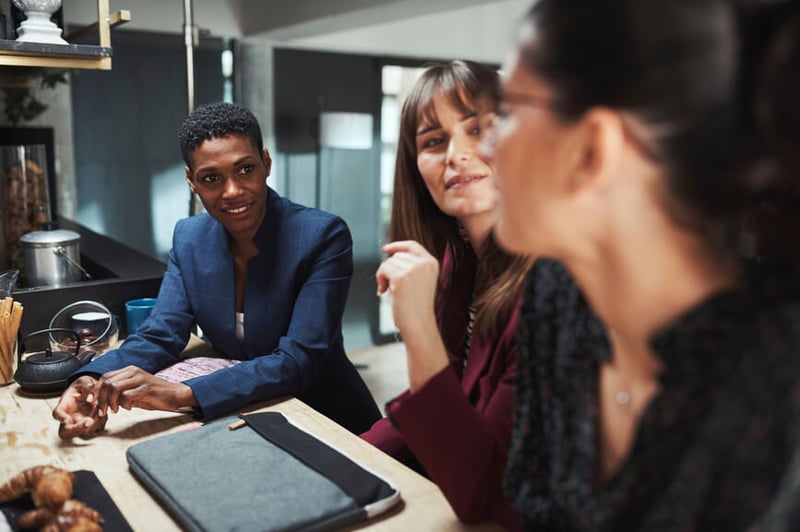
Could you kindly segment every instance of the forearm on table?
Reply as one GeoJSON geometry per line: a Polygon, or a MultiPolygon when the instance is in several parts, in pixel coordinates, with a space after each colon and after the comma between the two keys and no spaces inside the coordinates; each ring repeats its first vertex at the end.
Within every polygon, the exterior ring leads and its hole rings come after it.
{"type": "Polygon", "coordinates": [[[495,505],[504,504],[501,482],[507,458],[506,448],[510,432],[509,419],[494,419],[500,412],[478,412],[465,395],[454,372],[450,369],[439,373],[420,391],[388,405],[387,412],[408,446],[443,492],[461,520],[482,519],[491,513],[495,505]]]}
{"type": "Polygon", "coordinates": [[[405,443],[401,435],[392,425],[389,419],[384,417],[374,423],[372,427],[367,431],[361,434],[360,437],[394,458],[404,463],[408,461],[412,455],[410,450],[405,443]]]}
{"type": "Polygon", "coordinates": [[[277,352],[244,361],[234,366],[222,369],[208,375],[187,380],[185,384],[190,387],[196,400],[200,415],[205,419],[214,419],[254,402],[268,400],[279,396],[296,395],[302,390],[303,372],[308,370],[309,364],[298,364],[289,354],[277,352]]]}
{"type": "Polygon", "coordinates": [[[176,403],[178,404],[178,408],[191,407],[196,407],[200,405],[191,387],[184,383],[177,383],[176,388],[176,403]]]}
{"type": "Polygon", "coordinates": [[[134,366],[152,374],[178,361],[178,357],[154,350],[143,351],[129,345],[107,353],[94,360],[76,372],[72,378],[85,374],[103,374],[129,366],[134,366]]]}

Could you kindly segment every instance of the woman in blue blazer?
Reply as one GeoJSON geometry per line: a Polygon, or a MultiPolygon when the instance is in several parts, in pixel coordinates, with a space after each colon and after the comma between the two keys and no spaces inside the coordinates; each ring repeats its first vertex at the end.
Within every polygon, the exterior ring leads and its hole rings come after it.
{"type": "Polygon", "coordinates": [[[355,433],[363,431],[381,416],[365,384],[345,354],[340,324],[352,273],[352,241],[347,225],[339,217],[287,201],[265,185],[272,161],[263,146],[260,128],[253,114],[237,105],[220,103],[198,107],[184,122],[179,136],[186,167],[187,183],[199,196],[207,212],[177,222],[168,265],[153,312],[144,325],[118,348],[77,371],[54,411],[62,438],[91,435],[104,427],[108,410],[138,408],[172,410],[191,407],[202,420],[218,417],[251,403],[285,395],[294,395],[355,433]],[[168,382],[153,374],[177,362],[196,324],[214,347],[226,356],[241,363],[179,383],[168,382]]]}

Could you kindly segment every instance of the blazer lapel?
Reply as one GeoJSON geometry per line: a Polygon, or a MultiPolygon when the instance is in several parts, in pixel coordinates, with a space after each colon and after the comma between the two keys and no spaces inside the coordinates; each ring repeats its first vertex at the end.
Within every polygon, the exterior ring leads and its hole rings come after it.
{"type": "Polygon", "coordinates": [[[245,353],[249,348],[257,351],[253,341],[247,342],[248,330],[252,335],[268,318],[264,314],[269,313],[270,305],[268,299],[270,292],[267,286],[274,277],[280,274],[274,270],[278,262],[274,258],[276,236],[274,232],[279,229],[277,222],[281,219],[281,212],[280,198],[277,193],[268,187],[266,214],[259,229],[254,237],[254,241],[259,251],[258,255],[249,261],[247,268],[247,286],[244,304],[245,312],[245,344],[241,347],[245,353]]]}
{"type": "Polygon", "coordinates": [[[462,389],[470,398],[479,379],[483,373],[494,349],[494,345],[480,334],[473,333],[467,363],[462,379],[462,389]]]}
{"type": "MultiPolygon", "coordinates": [[[[442,262],[442,274],[450,273],[450,281],[455,289],[449,291],[448,302],[440,307],[441,312],[447,312],[447,316],[443,321],[445,330],[441,331],[446,347],[455,351],[454,356],[465,348],[466,340],[466,331],[469,315],[470,298],[473,288],[477,266],[477,257],[469,250],[467,255],[453,269],[453,251],[447,246],[442,262]]],[[[490,357],[493,347],[492,343],[478,334],[473,333],[470,343],[470,347],[465,368],[461,380],[461,385],[466,394],[470,396],[490,357]]],[[[459,364],[462,359],[458,357],[459,364]]]]}
{"type": "Polygon", "coordinates": [[[235,288],[233,261],[229,247],[229,238],[224,228],[220,223],[215,221],[209,235],[210,239],[219,251],[219,258],[216,270],[212,279],[202,279],[203,290],[208,294],[208,301],[213,302],[215,307],[214,312],[218,317],[213,323],[217,333],[213,337],[223,340],[224,352],[229,356],[241,357],[242,353],[241,347],[235,339],[235,329],[236,325],[235,288]]]}

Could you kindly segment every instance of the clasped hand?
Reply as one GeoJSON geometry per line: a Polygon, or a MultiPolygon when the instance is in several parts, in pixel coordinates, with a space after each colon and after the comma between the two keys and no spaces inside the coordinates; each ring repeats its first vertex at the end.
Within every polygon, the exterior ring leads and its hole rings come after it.
{"type": "Polygon", "coordinates": [[[376,273],[378,296],[390,289],[392,296],[392,307],[395,324],[406,335],[434,320],[434,301],[439,274],[439,263],[422,245],[415,241],[395,241],[380,248],[389,255],[382,263],[376,273]]]}
{"type": "Polygon", "coordinates": [[[190,388],[185,384],[168,382],[134,366],[128,367],[109,372],[98,378],[90,375],[84,375],[72,382],[62,395],[53,413],[53,417],[60,422],[59,435],[63,440],[77,436],[89,437],[104,429],[109,408],[114,414],[121,408],[129,410],[135,407],[150,410],[164,410],[171,411],[183,407],[197,404],[190,388]]]}
{"type": "Polygon", "coordinates": [[[392,294],[392,309],[395,323],[403,336],[408,357],[409,389],[413,392],[420,388],[431,378],[448,365],[448,358],[436,324],[434,304],[439,275],[439,263],[422,245],[415,241],[396,241],[380,248],[390,256],[382,262],[376,274],[379,295],[389,289],[392,294]]]}

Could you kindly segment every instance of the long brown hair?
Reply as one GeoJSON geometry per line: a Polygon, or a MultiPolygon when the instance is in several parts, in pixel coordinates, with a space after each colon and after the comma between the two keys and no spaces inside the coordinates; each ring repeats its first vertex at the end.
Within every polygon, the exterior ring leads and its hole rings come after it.
{"type": "MultiPolygon", "coordinates": [[[[475,257],[470,244],[460,235],[457,220],[441,211],[433,200],[417,167],[416,131],[419,123],[424,119],[434,118],[434,99],[442,95],[454,107],[463,112],[476,110],[479,105],[494,104],[498,101],[498,72],[490,67],[469,61],[453,61],[446,64],[432,64],[422,73],[404,103],[401,115],[389,236],[390,240],[417,240],[441,263],[446,249],[450,249],[452,256],[448,271],[442,271],[436,298],[436,309],[440,322],[446,313],[442,312],[453,291],[465,288],[449,281],[465,262],[475,257]]],[[[474,331],[485,336],[495,335],[508,318],[518,298],[525,275],[532,262],[529,258],[510,255],[500,249],[491,234],[477,266],[474,304],[476,308],[474,331]]]]}

